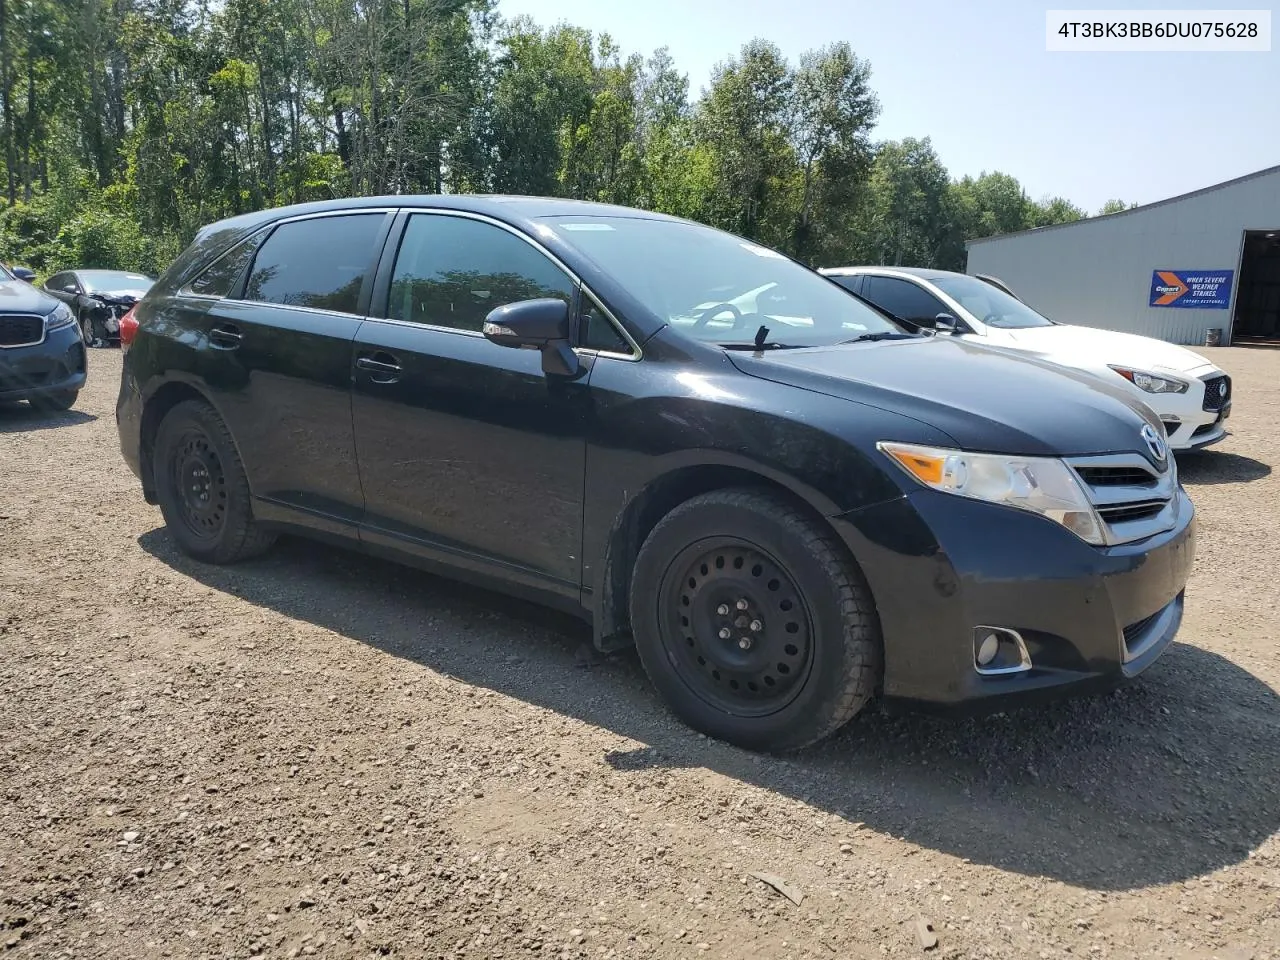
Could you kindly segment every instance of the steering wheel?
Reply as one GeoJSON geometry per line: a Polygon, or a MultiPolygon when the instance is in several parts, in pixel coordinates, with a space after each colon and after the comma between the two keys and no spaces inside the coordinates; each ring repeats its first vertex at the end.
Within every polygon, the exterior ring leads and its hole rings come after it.
{"type": "Polygon", "coordinates": [[[727,301],[715,304],[698,314],[695,324],[695,328],[705,328],[713,318],[725,312],[733,313],[732,327],[736,328],[742,318],[742,312],[735,306],[727,301]]]}

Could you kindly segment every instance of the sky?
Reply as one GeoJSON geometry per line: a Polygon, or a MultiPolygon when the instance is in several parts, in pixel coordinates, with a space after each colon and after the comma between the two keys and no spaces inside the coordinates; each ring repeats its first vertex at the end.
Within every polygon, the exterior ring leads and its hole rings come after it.
{"type": "MultiPolygon", "coordinates": [[[[532,0],[499,0],[499,12],[507,18],[526,13],[545,26],[563,21],[611,36],[626,55],[667,46],[681,71],[688,74],[693,98],[709,83],[714,67],[756,36],[772,40],[794,64],[803,52],[842,40],[871,65],[873,86],[882,106],[875,138],[929,137],[953,177],[998,170],[1018,178],[1033,199],[1057,194],[1094,213],[1111,197],[1138,204],[1160,200],[1280,164],[1280,9],[1268,6],[1276,1],[1183,4],[1182,9],[1272,9],[1272,52],[1259,53],[1050,53],[1045,50],[1045,10],[1073,8],[1066,0],[1038,4],[1023,0],[532,0]]],[[[1128,0],[1116,9],[1168,9],[1173,4],[1128,0]]],[[[1079,9],[1107,6],[1096,0],[1073,5],[1079,9]]]]}

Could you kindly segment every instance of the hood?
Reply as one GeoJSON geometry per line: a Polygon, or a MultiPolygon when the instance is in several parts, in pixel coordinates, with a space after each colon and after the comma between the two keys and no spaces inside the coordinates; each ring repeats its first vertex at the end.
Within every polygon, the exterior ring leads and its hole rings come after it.
{"type": "Polygon", "coordinates": [[[1166,371],[1183,374],[1211,364],[1209,360],[1187,348],[1153,338],[1107,330],[1066,324],[1004,331],[1020,348],[1030,350],[1060,362],[1088,364],[1115,364],[1153,372],[1166,371]]]}
{"type": "Polygon", "coordinates": [[[1140,433],[1145,423],[1161,429],[1155,415],[1121,389],[1112,387],[1091,376],[1034,359],[948,337],[730,354],[730,359],[743,373],[907,415],[946,433],[963,449],[1031,456],[1062,456],[1131,452],[1149,455],[1140,433]]]}
{"type": "Polygon", "coordinates": [[[95,289],[87,294],[91,297],[109,303],[127,303],[131,304],[143,298],[147,292],[149,288],[144,286],[127,287],[115,287],[104,289],[95,289]]]}
{"type": "Polygon", "coordinates": [[[26,282],[16,280],[0,282],[0,313],[20,313],[37,314],[43,316],[52,312],[60,301],[26,282]]]}

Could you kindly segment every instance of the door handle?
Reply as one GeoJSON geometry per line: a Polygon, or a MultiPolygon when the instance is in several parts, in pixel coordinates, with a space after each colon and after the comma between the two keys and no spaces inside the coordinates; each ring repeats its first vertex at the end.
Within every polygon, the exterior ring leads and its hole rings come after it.
{"type": "Polygon", "coordinates": [[[221,324],[212,328],[210,332],[210,339],[213,346],[220,349],[236,349],[241,345],[243,337],[238,328],[231,324],[221,324]]]}
{"type": "Polygon", "coordinates": [[[388,384],[397,382],[402,368],[387,354],[378,354],[389,359],[381,360],[368,356],[361,356],[356,359],[356,367],[371,374],[371,380],[376,383],[388,384]]]}

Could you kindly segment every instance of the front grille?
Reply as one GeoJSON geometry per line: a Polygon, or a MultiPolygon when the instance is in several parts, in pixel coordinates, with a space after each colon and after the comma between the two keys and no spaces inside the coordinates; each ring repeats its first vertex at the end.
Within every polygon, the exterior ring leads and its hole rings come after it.
{"type": "Polygon", "coordinates": [[[1147,501],[1100,507],[1098,512],[1104,521],[1111,525],[1152,518],[1158,514],[1164,507],[1167,501],[1163,500],[1151,500],[1147,501]]]}
{"type": "Polygon", "coordinates": [[[44,338],[44,318],[34,315],[12,314],[0,314],[0,346],[11,347],[37,344],[44,338]]]}
{"type": "Polygon", "coordinates": [[[1203,403],[1203,410],[1212,412],[1221,410],[1231,398],[1231,384],[1230,377],[1226,375],[1220,375],[1205,380],[1205,393],[1203,403]]]}
{"type": "Polygon", "coordinates": [[[1153,485],[1157,481],[1146,469],[1126,466],[1078,466],[1077,471],[1086,484],[1092,487],[1105,486],[1134,486],[1153,485]]]}
{"type": "Polygon", "coordinates": [[[1119,454],[1072,458],[1068,461],[1079,479],[1103,526],[1105,542],[1111,545],[1133,542],[1147,538],[1172,528],[1177,520],[1175,501],[1177,490],[1176,467],[1169,463],[1157,466],[1137,452],[1130,454],[1119,454]]]}

